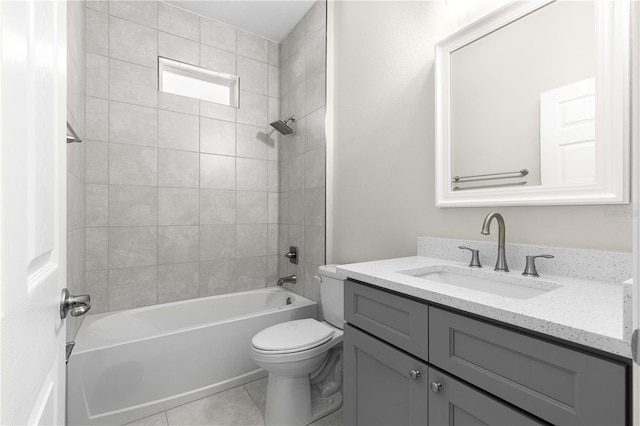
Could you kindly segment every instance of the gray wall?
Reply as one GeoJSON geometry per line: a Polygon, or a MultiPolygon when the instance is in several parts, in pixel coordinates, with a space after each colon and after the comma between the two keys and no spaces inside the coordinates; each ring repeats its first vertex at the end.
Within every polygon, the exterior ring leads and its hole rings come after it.
{"type": "MultiPolygon", "coordinates": [[[[67,287],[72,294],[85,294],[85,289],[85,185],[85,172],[84,168],[85,144],[67,144],[67,287]]],[[[85,1],[72,1],[67,4],[67,119],[80,138],[85,138],[85,1]]],[[[69,316],[67,320],[67,340],[73,340],[82,319],[69,316]]]]}
{"type": "MultiPolygon", "coordinates": [[[[480,234],[482,219],[493,208],[457,208],[439,209],[435,207],[434,182],[434,81],[433,57],[434,46],[439,40],[492,10],[498,2],[486,1],[480,2],[457,2],[451,7],[442,2],[335,2],[335,81],[334,226],[333,245],[334,261],[340,263],[412,255],[416,254],[416,237],[420,235],[466,239],[487,239],[495,241],[496,236],[485,237],[480,234]]],[[[507,224],[507,241],[543,245],[631,252],[631,206],[559,206],[554,207],[500,207],[507,224]]]]}
{"type": "Polygon", "coordinates": [[[317,274],[317,267],[325,263],[325,133],[326,17],[326,1],[317,1],[281,44],[281,116],[288,117],[295,114],[297,120],[292,126],[294,133],[281,138],[281,179],[280,208],[281,218],[280,253],[286,253],[292,244],[300,249],[300,263],[294,266],[280,256],[279,276],[297,274],[297,284],[286,287],[315,300],[319,300],[319,285],[312,277],[317,274]]]}
{"type": "Polygon", "coordinates": [[[88,2],[86,12],[87,27],[86,246],[87,290],[92,296],[95,313],[263,287],[276,280],[278,256],[278,161],[277,142],[267,123],[279,117],[279,48],[277,44],[156,1],[88,2]],[[241,78],[240,109],[232,108],[157,92],[157,55],[237,75],[241,78]]]}

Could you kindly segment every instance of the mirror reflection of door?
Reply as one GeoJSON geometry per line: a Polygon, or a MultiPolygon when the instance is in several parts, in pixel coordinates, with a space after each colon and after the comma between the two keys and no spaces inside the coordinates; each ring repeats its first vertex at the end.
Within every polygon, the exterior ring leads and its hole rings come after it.
{"type": "Polygon", "coordinates": [[[540,98],[540,147],[541,185],[555,185],[591,183],[595,182],[595,82],[593,78],[581,81],[541,93],[540,98]]]}

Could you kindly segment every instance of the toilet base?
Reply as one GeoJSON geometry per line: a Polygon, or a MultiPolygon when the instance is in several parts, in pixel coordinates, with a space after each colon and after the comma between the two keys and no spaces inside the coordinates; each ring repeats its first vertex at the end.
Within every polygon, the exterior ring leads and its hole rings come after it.
{"type": "Polygon", "coordinates": [[[265,415],[265,425],[270,426],[303,426],[329,414],[342,406],[342,391],[325,398],[319,397],[311,400],[309,376],[300,378],[277,376],[270,374],[268,380],[267,397],[265,415]]]}

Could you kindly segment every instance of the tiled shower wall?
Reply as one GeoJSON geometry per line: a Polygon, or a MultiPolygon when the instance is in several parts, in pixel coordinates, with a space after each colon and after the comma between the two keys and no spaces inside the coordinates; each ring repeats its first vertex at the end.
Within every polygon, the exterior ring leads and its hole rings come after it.
{"type": "Polygon", "coordinates": [[[326,2],[318,0],[281,44],[280,52],[281,68],[280,80],[281,100],[281,114],[284,118],[295,114],[296,120],[292,126],[295,130],[293,134],[281,137],[280,163],[281,193],[281,221],[280,251],[285,253],[291,245],[299,247],[301,262],[296,266],[280,258],[279,275],[297,274],[297,284],[287,287],[312,299],[319,300],[319,283],[313,278],[317,273],[317,267],[325,263],[325,113],[326,37],[326,2]]]}
{"type": "MultiPolygon", "coordinates": [[[[72,294],[85,294],[85,289],[85,168],[84,164],[85,154],[85,144],[67,144],[67,287],[72,294]]],[[[67,62],[67,120],[81,139],[85,137],[85,8],[85,1],[73,1],[67,3],[67,43],[68,47],[67,62]]],[[[67,339],[72,341],[83,318],[69,316],[67,319],[67,339]]]]}
{"type": "Polygon", "coordinates": [[[157,1],[87,2],[86,16],[86,286],[93,299],[92,313],[116,310],[268,286],[277,280],[279,183],[277,142],[268,124],[279,117],[279,45],[249,33],[209,20],[157,1]],[[241,79],[240,109],[157,92],[157,59],[158,55],[220,71],[239,75],[241,79]]]}

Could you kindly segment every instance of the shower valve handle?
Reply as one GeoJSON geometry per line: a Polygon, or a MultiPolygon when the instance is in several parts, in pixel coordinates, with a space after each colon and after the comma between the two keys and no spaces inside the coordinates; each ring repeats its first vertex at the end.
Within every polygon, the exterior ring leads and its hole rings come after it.
{"type": "Polygon", "coordinates": [[[298,264],[298,248],[295,246],[290,246],[290,248],[289,252],[284,255],[285,258],[289,259],[290,262],[294,264],[298,264]]]}

